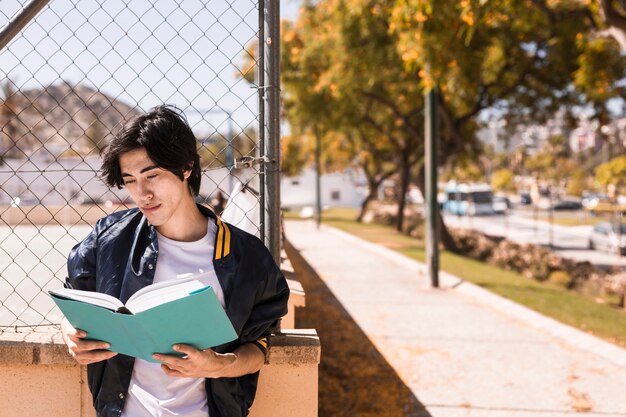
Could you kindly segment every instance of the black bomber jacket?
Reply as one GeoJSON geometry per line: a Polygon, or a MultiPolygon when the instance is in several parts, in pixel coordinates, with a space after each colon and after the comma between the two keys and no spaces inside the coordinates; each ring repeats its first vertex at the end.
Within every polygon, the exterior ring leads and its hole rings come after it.
{"type": "MultiPolygon", "coordinates": [[[[209,209],[199,205],[199,209],[206,216],[215,220],[218,226],[213,261],[216,274],[224,292],[226,312],[239,336],[235,341],[213,348],[220,353],[231,352],[241,344],[254,342],[265,354],[271,333],[278,329],[280,318],[286,314],[289,291],[285,278],[275,263],[270,253],[258,238],[222,221],[209,209]]],[[[84,240],[73,248],[68,259],[68,275],[66,286],[72,288],[100,292],[112,295],[124,302],[138,290],[152,283],[158,258],[158,248],[156,231],[137,208],[111,214],[98,221],[93,230],[84,240]]],[[[88,382],[98,417],[119,417],[122,413],[133,370],[134,358],[119,354],[109,360],[88,365],[88,382]]],[[[210,417],[241,417],[246,416],[255,396],[259,372],[239,377],[211,379],[205,381],[210,417]]]]}

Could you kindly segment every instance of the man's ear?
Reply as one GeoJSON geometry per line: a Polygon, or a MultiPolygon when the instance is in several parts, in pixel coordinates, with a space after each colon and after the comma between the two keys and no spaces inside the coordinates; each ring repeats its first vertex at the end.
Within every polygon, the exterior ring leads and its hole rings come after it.
{"type": "Polygon", "coordinates": [[[194,166],[194,162],[193,161],[189,163],[189,165],[183,171],[183,177],[184,179],[188,179],[190,176],[192,172],[192,170],[194,166]]]}

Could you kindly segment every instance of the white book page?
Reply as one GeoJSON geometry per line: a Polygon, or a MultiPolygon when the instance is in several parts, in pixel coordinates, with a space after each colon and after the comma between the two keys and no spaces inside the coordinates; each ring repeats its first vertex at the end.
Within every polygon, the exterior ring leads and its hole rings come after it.
{"type": "Polygon", "coordinates": [[[190,293],[208,287],[199,280],[203,274],[196,275],[188,274],[181,279],[177,277],[175,280],[167,281],[147,286],[139,290],[128,299],[126,306],[132,313],[137,313],[168,302],[188,296],[190,293]]]}
{"type": "Polygon", "coordinates": [[[66,288],[61,288],[61,289],[50,291],[51,294],[54,294],[67,299],[71,299],[103,307],[114,311],[123,306],[120,300],[110,295],[91,291],[84,291],[66,288]]]}

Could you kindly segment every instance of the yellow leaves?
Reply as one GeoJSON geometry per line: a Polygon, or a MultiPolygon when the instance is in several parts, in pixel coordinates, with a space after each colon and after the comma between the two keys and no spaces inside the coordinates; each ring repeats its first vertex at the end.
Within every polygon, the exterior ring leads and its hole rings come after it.
{"type": "Polygon", "coordinates": [[[419,56],[419,54],[416,48],[408,48],[402,52],[401,56],[402,60],[406,63],[413,63],[418,60],[419,56]]]}
{"type": "Polygon", "coordinates": [[[468,12],[463,12],[461,16],[461,20],[467,24],[469,26],[474,26],[475,22],[474,12],[472,11],[466,11],[468,12]]]}
{"type": "Polygon", "coordinates": [[[510,17],[506,14],[498,11],[489,11],[484,17],[482,21],[486,26],[491,27],[497,27],[507,23],[510,21],[510,17]]]}
{"type": "Polygon", "coordinates": [[[424,69],[421,69],[418,74],[421,79],[424,86],[426,90],[430,90],[435,85],[433,80],[432,73],[424,69]]]}
{"type": "Polygon", "coordinates": [[[313,91],[318,94],[326,93],[330,93],[330,96],[337,97],[338,88],[337,84],[333,80],[333,76],[332,72],[324,72],[319,78],[317,82],[313,87],[313,91]]]}
{"type": "Polygon", "coordinates": [[[420,10],[418,10],[413,16],[413,18],[416,22],[421,23],[425,22],[428,20],[428,16],[420,10]]]}
{"type": "Polygon", "coordinates": [[[578,58],[579,67],[574,74],[574,82],[575,86],[585,93],[588,98],[597,102],[605,101],[619,93],[614,87],[614,80],[621,78],[626,70],[626,66],[619,53],[619,49],[612,40],[606,39],[594,39],[579,42],[583,52],[578,58]]]}
{"type": "Polygon", "coordinates": [[[547,0],[547,6],[552,9],[567,8],[578,8],[582,6],[590,6],[594,0],[547,0]]]}
{"type": "Polygon", "coordinates": [[[289,43],[293,41],[296,37],[296,31],[294,30],[286,30],[288,31],[283,31],[282,38],[285,43],[289,43]]]}
{"type": "Polygon", "coordinates": [[[292,62],[296,62],[297,59],[299,54],[300,54],[301,48],[299,47],[295,47],[295,46],[290,49],[291,60],[292,62]]]}
{"type": "Polygon", "coordinates": [[[470,0],[461,0],[458,7],[461,11],[460,18],[464,23],[471,27],[476,23],[475,15],[470,0]]]}

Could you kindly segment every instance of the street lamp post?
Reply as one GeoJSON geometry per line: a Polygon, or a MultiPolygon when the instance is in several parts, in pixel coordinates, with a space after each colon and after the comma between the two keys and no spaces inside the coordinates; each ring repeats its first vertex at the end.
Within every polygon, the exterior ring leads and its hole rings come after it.
{"type": "Polygon", "coordinates": [[[426,257],[427,269],[431,279],[431,283],[432,287],[439,287],[439,263],[437,218],[438,214],[437,189],[438,145],[437,97],[437,93],[434,87],[426,94],[425,117],[425,166],[426,210],[426,257]]]}

